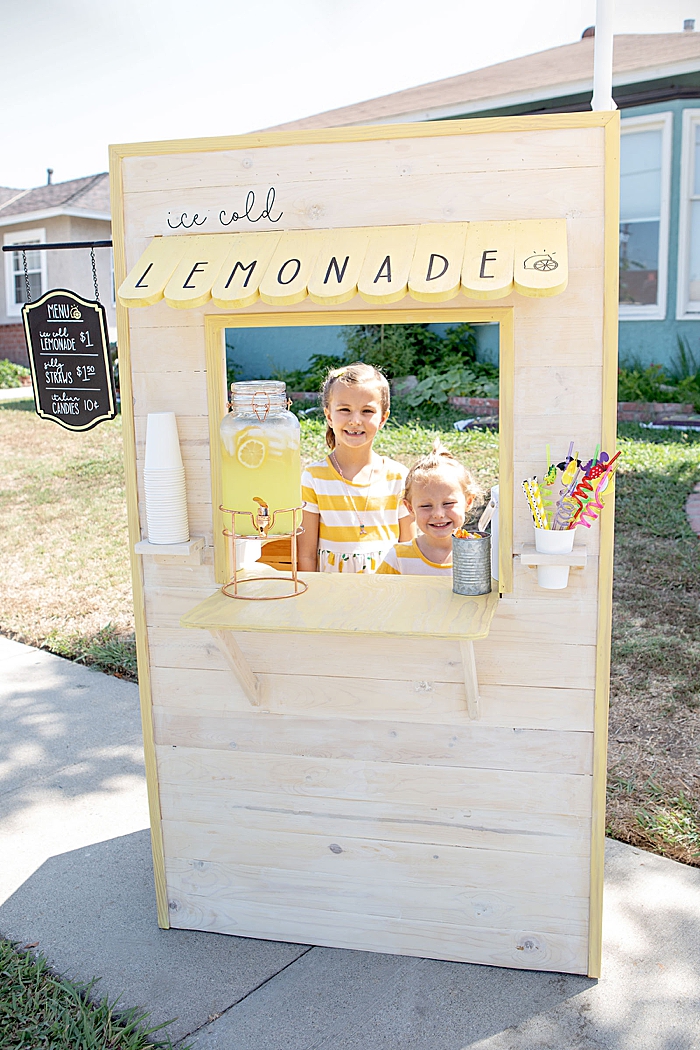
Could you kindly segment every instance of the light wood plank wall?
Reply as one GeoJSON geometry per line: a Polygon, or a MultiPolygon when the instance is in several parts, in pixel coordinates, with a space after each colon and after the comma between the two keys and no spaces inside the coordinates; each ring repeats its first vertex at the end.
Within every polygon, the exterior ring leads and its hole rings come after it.
{"type": "MultiPolygon", "coordinates": [[[[515,558],[513,590],[501,601],[488,639],[474,643],[482,699],[480,720],[468,719],[457,642],[420,642],[347,637],[236,635],[242,651],[263,685],[263,706],[253,710],[208,633],[179,628],[181,616],[215,590],[204,317],[223,313],[214,306],[177,312],[162,304],[121,313],[120,354],[132,377],[133,406],[125,405],[125,427],[133,426],[135,455],[126,462],[143,535],[146,531],[142,479],[146,416],[152,411],[175,410],[185,465],[191,533],[207,538],[202,565],[156,564],[146,557],[135,581],[146,611],[136,624],[149,659],[142,706],[155,742],[158,778],[150,782],[152,812],[160,810],[168,916],[159,898],[160,925],[519,967],[598,974],[600,932],[600,841],[591,839],[595,718],[600,726],[607,698],[600,671],[609,580],[598,580],[599,528],[584,533],[590,561],[563,592],[541,591],[534,574],[515,558]]],[[[273,184],[282,221],[253,228],[304,229],[458,221],[566,217],[571,278],[566,293],[547,300],[511,296],[494,304],[514,311],[514,554],[533,536],[519,480],[541,468],[545,442],[561,454],[573,438],[581,452],[591,452],[611,420],[601,392],[616,347],[604,343],[605,225],[616,222],[614,194],[607,179],[616,114],[575,115],[339,131],[203,142],[112,148],[112,167],[119,207],[115,216],[118,281],[132,267],[153,236],[168,234],[167,215],[239,208],[249,188],[261,199],[273,184]]],[[[355,299],[341,308],[360,317],[366,305],[355,299]]],[[[432,320],[441,308],[410,303],[432,320]]],[[[244,312],[248,317],[271,312],[259,302],[244,312]]],[[[279,309],[280,324],[305,307],[279,309]]],[[[444,309],[470,307],[461,295],[444,309]]]]}

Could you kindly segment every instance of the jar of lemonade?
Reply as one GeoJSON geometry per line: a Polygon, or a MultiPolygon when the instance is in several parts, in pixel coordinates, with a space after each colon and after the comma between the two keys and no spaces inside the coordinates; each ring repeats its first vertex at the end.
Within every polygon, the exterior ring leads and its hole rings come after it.
{"type": "MultiPolygon", "coordinates": [[[[301,506],[300,426],[297,417],[287,409],[286,386],[283,382],[265,380],[231,383],[233,409],[223,419],[220,426],[223,484],[223,506],[230,510],[249,511],[255,516],[260,508],[254,497],[268,505],[271,516],[277,511],[274,523],[269,530],[270,535],[292,532],[292,515],[278,513],[282,510],[301,506]]],[[[236,516],[235,529],[239,535],[256,535],[257,531],[251,519],[244,516],[236,516]]]]}

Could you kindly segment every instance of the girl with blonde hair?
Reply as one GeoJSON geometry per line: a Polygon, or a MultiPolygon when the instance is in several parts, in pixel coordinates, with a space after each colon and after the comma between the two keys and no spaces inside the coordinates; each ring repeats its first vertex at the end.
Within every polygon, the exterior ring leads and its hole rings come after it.
{"type": "Polygon", "coordinates": [[[378,571],[385,574],[452,575],[452,533],[463,526],[467,514],[474,502],[481,494],[477,482],[465,466],[436,439],[431,452],[417,462],[409,472],[406,479],[404,503],[415,519],[420,534],[410,542],[396,544],[388,553],[378,571]]]}

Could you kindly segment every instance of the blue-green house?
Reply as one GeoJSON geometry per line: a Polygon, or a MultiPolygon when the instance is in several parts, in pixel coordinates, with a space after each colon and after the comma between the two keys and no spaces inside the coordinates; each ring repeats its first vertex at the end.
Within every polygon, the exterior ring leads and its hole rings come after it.
{"type": "MultiPolygon", "coordinates": [[[[660,363],[672,367],[681,336],[700,364],[700,34],[688,19],[682,32],[670,34],[625,35],[614,38],[613,96],[621,112],[620,308],[620,362],[660,363]]],[[[593,76],[593,30],[588,28],[578,42],[300,120],[274,130],[543,113],[589,110],[593,76]]],[[[246,373],[268,371],[270,363],[299,368],[312,352],[331,352],[338,335],[326,330],[317,348],[286,330],[278,332],[279,345],[271,345],[268,331],[264,356],[255,345],[256,332],[236,331],[234,355],[246,373]]],[[[483,327],[479,334],[481,355],[491,358],[496,351],[495,333],[483,327]]]]}

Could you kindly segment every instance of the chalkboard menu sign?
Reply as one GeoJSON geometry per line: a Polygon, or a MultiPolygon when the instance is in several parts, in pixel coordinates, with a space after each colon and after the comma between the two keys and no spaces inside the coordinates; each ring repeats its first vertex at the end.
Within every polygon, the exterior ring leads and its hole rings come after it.
{"type": "Polygon", "coordinates": [[[86,300],[70,290],[50,290],[34,303],[25,304],[22,310],[33,383],[36,411],[41,418],[52,419],[68,430],[85,432],[105,420],[113,419],[116,414],[116,400],[109,351],[108,331],[105,309],[100,303],[86,300]]]}

